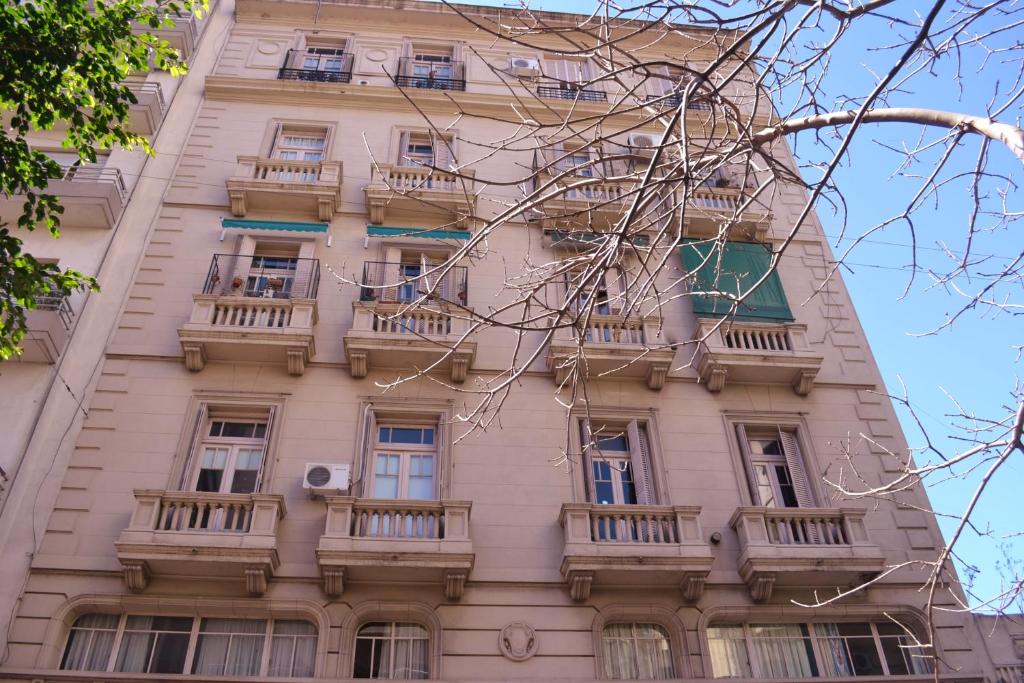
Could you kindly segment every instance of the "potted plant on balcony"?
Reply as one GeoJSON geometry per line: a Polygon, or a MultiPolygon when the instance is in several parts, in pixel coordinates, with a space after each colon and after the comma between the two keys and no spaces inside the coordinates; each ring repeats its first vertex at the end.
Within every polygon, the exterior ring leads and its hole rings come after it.
{"type": "Polygon", "coordinates": [[[728,177],[722,176],[715,179],[715,188],[730,188],[732,185],[731,181],[728,177]]]}
{"type": "Polygon", "coordinates": [[[241,277],[235,276],[231,282],[232,294],[239,294],[239,291],[242,286],[243,282],[241,277]]]}

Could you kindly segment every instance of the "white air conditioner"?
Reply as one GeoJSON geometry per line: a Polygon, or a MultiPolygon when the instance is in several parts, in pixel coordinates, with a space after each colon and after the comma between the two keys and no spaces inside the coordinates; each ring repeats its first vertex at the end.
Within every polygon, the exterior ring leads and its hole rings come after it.
{"type": "Polygon", "coordinates": [[[535,59],[516,57],[510,59],[510,70],[512,74],[522,77],[536,77],[540,75],[540,68],[539,61],[535,59]]]}
{"type": "Polygon", "coordinates": [[[652,157],[658,144],[654,135],[641,133],[631,133],[628,138],[628,144],[631,154],[644,157],[652,157]]]}
{"type": "Polygon", "coordinates": [[[310,495],[324,495],[337,494],[348,491],[350,484],[350,464],[334,464],[306,463],[305,472],[303,483],[303,488],[309,491],[310,495]]]}

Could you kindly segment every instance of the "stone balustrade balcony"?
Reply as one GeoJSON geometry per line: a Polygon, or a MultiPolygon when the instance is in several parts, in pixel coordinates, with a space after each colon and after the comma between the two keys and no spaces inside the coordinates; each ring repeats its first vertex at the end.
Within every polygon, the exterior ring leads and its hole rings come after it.
{"type": "Polygon", "coordinates": [[[659,587],[679,589],[685,601],[699,600],[713,560],[707,541],[703,537],[699,517],[701,508],[694,506],[645,505],[602,505],[587,503],[570,503],[562,506],[559,520],[564,532],[564,548],[560,571],[569,586],[572,599],[579,601],[588,599],[593,587],[622,585],[659,587]]]}
{"type": "Polygon", "coordinates": [[[167,106],[160,83],[156,82],[140,82],[129,85],[138,102],[130,106],[129,115],[129,123],[132,131],[144,135],[152,135],[156,133],[163,119],[167,106]]]}
{"type": "Polygon", "coordinates": [[[738,563],[739,575],[747,583],[754,601],[761,602],[769,600],[775,586],[821,587],[841,587],[854,584],[880,572],[885,567],[885,560],[879,547],[870,541],[864,521],[866,511],[852,508],[800,508],[740,507],[729,521],[739,536],[741,554],[738,563]]]}
{"type": "MultiPolygon", "coordinates": [[[[539,220],[543,228],[552,229],[561,226],[577,226],[596,231],[606,230],[615,225],[627,209],[634,197],[631,193],[636,187],[636,179],[620,180],[576,175],[559,178],[552,187],[548,187],[543,193],[552,196],[539,204],[539,220]]],[[[561,172],[556,169],[539,169],[537,177],[538,187],[543,187],[561,172]]]]}
{"type": "Polygon", "coordinates": [[[241,217],[252,209],[277,212],[297,212],[314,216],[321,221],[331,221],[340,204],[343,173],[342,161],[321,161],[287,160],[248,156],[239,156],[234,175],[226,181],[233,215],[241,217]]]}
{"type": "Polygon", "coordinates": [[[327,512],[325,528],[316,551],[326,593],[331,596],[341,595],[346,581],[428,581],[442,585],[447,599],[457,600],[461,598],[468,575],[473,566],[475,555],[469,533],[471,502],[450,500],[419,500],[361,499],[348,496],[329,496],[325,498],[327,512]]]}
{"type": "Polygon", "coordinates": [[[752,241],[763,242],[767,235],[771,220],[771,212],[758,201],[748,201],[748,195],[741,188],[729,186],[723,187],[705,185],[691,189],[687,199],[686,221],[693,234],[716,234],[724,222],[733,220],[732,231],[734,237],[741,235],[752,241]]]}
{"type": "Polygon", "coordinates": [[[460,229],[469,229],[476,207],[475,185],[474,181],[475,171],[471,169],[461,170],[459,174],[449,173],[423,166],[376,164],[371,167],[371,182],[364,190],[371,224],[381,225],[397,214],[415,215],[440,213],[444,216],[443,220],[452,223],[460,229]]]}
{"type": "Polygon", "coordinates": [[[636,378],[644,380],[650,389],[660,390],[671,367],[674,352],[661,337],[661,316],[626,317],[622,315],[593,313],[581,320],[578,327],[568,327],[557,330],[549,348],[546,360],[548,368],[554,374],[555,382],[560,386],[567,380],[577,360],[581,339],[584,359],[577,369],[587,377],[607,376],[636,378]]]}
{"type": "Polygon", "coordinates": [[[122,565],[125,584],[133,593],[145,590],[151,576],[191,576],[244,579],[248,593],[261,596],[279,564],[277,535],[279,522],[286,512],[283,496],[266,494],[228,494],[187,491],[135,490],[136,503],[129,525],[120,535],[115,545],[118,559],[122,565]]]}
{"type": "Polygon", "coordinates": [[[202,292],[193,295],[193,308],[189,320],[178,331],[188,370],[201,371],[208,360],[271,362],[286,362],[289,374],[302,375],[307,364],[315,354],[314,328],[318,320],[317,295],[319,280],[319,261],[315,259],[288,259],[292,268],[269,268],[261,257],[230,254],[214,255],[202,292]]]}
{"type": "Polygon", "coordinates": [[[698,339],[705,339],[698,352],[696,367],[701,380],[710,392],[720,392],[728,382],[789,384],[798,395],[805,396],[810,392],[823,361],[823,355],[810,349],[806,337],[806,326],[796,323],[747,322],[702,318],[698,322],[698,339]]]}

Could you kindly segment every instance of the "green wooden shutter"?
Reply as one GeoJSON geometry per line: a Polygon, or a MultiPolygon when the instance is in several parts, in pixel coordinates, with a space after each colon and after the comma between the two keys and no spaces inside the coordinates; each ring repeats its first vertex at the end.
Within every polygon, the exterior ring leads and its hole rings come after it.
{"type": "MultiPolygon", "coordinates": [[[[746,295],[744,301],[740,304],[735,317],[742,320],[789,321],[794,319],[789,307],[777,272],[773,272],[765,282],[755,290],[748,293],[749,288],[769,270],[771,259],[771,252],[761,243],[726,242],[721,253],[715,253],[716,243],[712,241],[688,239],[684,241],[681,251],[683,265],[687,272],[696,272],[695,290],[707,291],[713,289],[738,296],[746,295]],[[710,253],[708,263],[700,267],[710,253]]],[[[731,302],[726,298],[710,296],[695,296],[691,298],[697,316],[724,316],[730,314],[731,302]]]]}

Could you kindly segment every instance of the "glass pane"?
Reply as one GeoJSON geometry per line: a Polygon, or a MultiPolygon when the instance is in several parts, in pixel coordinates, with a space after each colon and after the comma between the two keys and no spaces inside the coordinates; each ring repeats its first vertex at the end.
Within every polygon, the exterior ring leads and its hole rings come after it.
{"type": "Polygon", "coordinates": [[[855,675],[882,675],[883,673],[878,651],[873,638],[869,637],[849,637],[846,641],[855,675]]]}
{"type": "Polygon", "coordinates": [[[393,499],[399,497],[399,468],[400,460],[398,455],[390,454],[377,454],[374,477],[373,497],[393,499]]]}
{"type": "Polygon", "coordinates": [[[613,436],[598,435],[597,442],[598,448],[603,451],[629,452],[629,447],[626,435],[621,434],[613,436]]]}
{"type": "Polygon", "coordinates": [[[419,444],[423,443],[423,430],[411,428],[392,428],[392,443],[409,444],[419,444]]]}
{"type": "Polygon", "coordinates": [[[713,674],[715,678],[748,678],[753,676],[742,626],[718,626],[707,628],[707,634],[713,674]]]}

